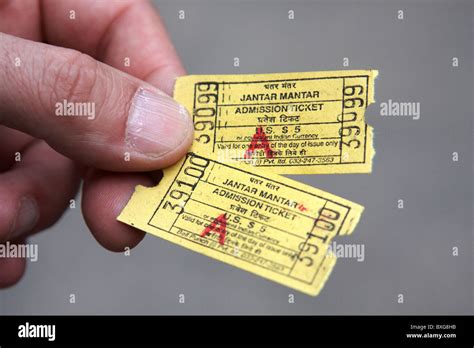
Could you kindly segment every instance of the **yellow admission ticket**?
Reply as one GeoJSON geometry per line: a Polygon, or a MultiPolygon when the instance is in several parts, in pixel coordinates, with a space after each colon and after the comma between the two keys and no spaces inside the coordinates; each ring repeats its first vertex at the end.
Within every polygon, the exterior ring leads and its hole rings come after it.
{"type": "Polygon", "coordinates": [[[122,222],[192,250],[232,265],[313,296],[319,294],[337,259],[327,250],[335,235],[350,235],[359,220],[363,207],[339,197],[281,176],[252,167],[219,162],[211,157],[190,152],[183,160],[164,171],[164,177],[158,186],[150,188],[138,186],[129,203],[118,218],[122,222]]]}
{"type": "Polygon", "coordinates": [[[365,123],[364,114],[366,107],[374,101],[374,80],[378,74],[374,69],[353,71],[335,71],[242,75],[194,75],[178,78],[175,87],[174,98],[186,107],[192,114],[195,130],[193,152],[214,158],[223,163],[236,161],[248,163],[276,174],[371,173],[373,153],[373,129],[365,123]]]}

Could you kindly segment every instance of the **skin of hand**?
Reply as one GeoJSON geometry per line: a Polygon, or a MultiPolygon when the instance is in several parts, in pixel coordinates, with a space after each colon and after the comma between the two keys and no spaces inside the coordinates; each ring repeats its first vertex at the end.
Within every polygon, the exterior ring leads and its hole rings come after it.
{"type": "MultiPolygon", "coordinates": [[[[158,170],[174,163],[184,156],[192,141],[193,125],[185,109],[170,98],[175,80],[185,72],[157,12],[150,3],[140,0],[28,0],[0,0],[0,168],[0,243],[24,243],[27,237],[52,225],[58,220],[76,194],[82,178],[82,211],[87,225],[98,242],[111,251],[123,251],[125,247],[134,247],[144,237],[143,233],[117,221],[116,218],[129,199],[136,185],[153,186],[158,170]],[[87,103],[94,106],[94,117],[65,117],[58,113],[58,103],[87,103]],[[21,153],[21,161],[14,160],[17,153],[21,153]]],[[[26,261],[20,258],[0,258],[0,288],[14,285],[25,272],[26,261]]]]}

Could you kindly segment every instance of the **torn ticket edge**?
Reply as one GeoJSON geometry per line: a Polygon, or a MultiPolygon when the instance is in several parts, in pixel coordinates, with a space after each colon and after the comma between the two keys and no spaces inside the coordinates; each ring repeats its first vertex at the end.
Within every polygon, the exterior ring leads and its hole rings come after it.
{"type": "Polygon", "coordinates": [[[137,186],[134,194],[118,218],[122,222],[174,243],[310,295],[316,296],[323,286],[336,262],[336,258],[328,249],[333,238],[338,235],[346,235],[352,233],[361,216],[364,207],[339,197],[293,180],[252,167],[218,162],[217,160],[190,152],[182,161],[164,170],[164,176],[159,185],[151,188],[137,186]]]}
{"type": "Polygon", "coordinates": [[[365,123],[365,110],[374,100],[374,81],[379,72],[375,70],[334,71],[238,75],[191,75],[178,78],[175,85],[174,98],[189,110],[194,121],[195,137],[192,151],[199,154],[210,156],[223,163],[241,162],[279,174],[311,174],[370,173],[372,169],[372,160],[375,153],[373,145],[373,129],[365,123]]]}

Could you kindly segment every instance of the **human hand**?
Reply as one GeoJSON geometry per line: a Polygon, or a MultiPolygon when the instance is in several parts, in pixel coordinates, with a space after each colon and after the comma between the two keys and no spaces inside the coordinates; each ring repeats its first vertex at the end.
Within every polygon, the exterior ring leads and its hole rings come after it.
{"type": "MultiPolygon", "coordinates": [[[[128,200],[136,185],[153,185],[153,175],[145,173],[169,166],[185,154],[192,141],[193,125],[185,110],[170,98],[176,77],[184,74],[184,70],[157,13],[148,2],[136,0],[113,1],[73,0],[14,1],[0,0],[0,150],[0,242],[23,243],[25,238],[50,226],[58,220],[77,191],[82,176],[84,182],[82,193],[82,210],[87,225],[100,244],[113,251],[123,251],[125,247],[134,247],[145,234],[116,221],[117,216],[128,200]],[[64,116],[72,109],[74,116],[64,116]],[[89,111],[81,116],[76,111],[89,111]],[[22,161],[15,161],[20,153],[22,161]]],[[[17,258],[0,258],[0,287],[10,286],[20,279],[25,269],[25,260],[17,258]]]]}

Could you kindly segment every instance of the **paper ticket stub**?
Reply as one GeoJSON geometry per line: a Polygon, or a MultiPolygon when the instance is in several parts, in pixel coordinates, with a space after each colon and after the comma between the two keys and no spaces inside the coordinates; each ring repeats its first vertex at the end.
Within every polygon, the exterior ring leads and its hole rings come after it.
{"type": "Polygon", "coordinates": [[[169,241],[311,295],[317,295],[330,273],[337,259],[327,250],[334,236],[350,234],[359,220],[363,207],[342,198],[278,175],[267,173],[249,166],[227,164],[190,152],[185,158],[175,165],[165,170],[162,181],[155,187],[150,188],[138,186],[118,220],[169,241]]]}
{"type": "Polygon", "coordinates": [[[374,80],[377,75],[376,70],[359,70],[355,71],[341,71],[240,75],[191,75],[178,78],[175,87],[174,98],[186,107],[192,114],[195,130],[195,140],[192,151],[204,155],[209,155],[224,163],[235,161],[247,163],[281,174],[352,173],[371,173],[373,152],[373,129],[365,123],[364,115],[366,107],[374,101],[374,80]]]}

